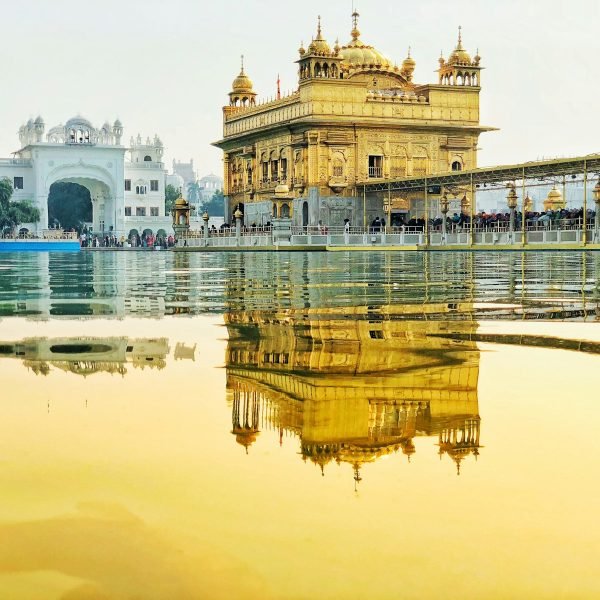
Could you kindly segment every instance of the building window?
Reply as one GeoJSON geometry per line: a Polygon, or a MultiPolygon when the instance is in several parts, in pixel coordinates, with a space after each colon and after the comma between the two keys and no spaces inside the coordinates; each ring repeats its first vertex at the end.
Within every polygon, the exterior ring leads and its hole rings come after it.
{"type": "Polygon", "coordinates": [[[125,216],[131,216],[131,207],[125,207],[124,211],[125,216]]]}
{"type": "Polygon", "coordinates": [[[15,190],[22,190],[24,187],[24,178],[22,177],[14,177],[13,184],[14,191],[15,190]]]}
{"type": "Polygon", "coordinates": [[[147,155],[145,156],[144,157],[144,162],[150,162],[152,161],[152,157],[148,155],[147,155]]]}
{"type": "Polygon", "coordinates": [[[281,176],[281,181],[283,182],[287,181],[287,159],[283,158],[282,158],[280,162],[281,170],[280,168],[281,176]]]}
{"type": "Polygon", "coordinates": [[[145,185],[137,185],[136,188],[136,194],[141,195],[143,195],[147,193],[147,186],[145,185]]]}
{"type": "Polygon", "coordinates": [[[268,170],[269,166],[267,162],[263,162],[262,165],[262,183],[267,183],[268,181],[268,170]]]}
{"type": "Polygon", "coordinates": [[[413,176],[423,176],[427,175],[428,169],[428,161],[427,157],[413,156],[413,176]]]}
{"type": "Polygon", "coordinates": [[[159,181],[157,180],[151,180],[150,183],[151,191],[155,192],[159,191],[159,181]]]}
{"type": "Polygon", "coordinates": [[[381,178],[383,170],[383,156],[377,155],[369,155],[368,160],[368,174],[369,178],[381,178]]]}
{"type": "Polygon", "coordinates": [[[454,161],[451,166],[451,170],[454,171],[461,171],[462,169],[462,165],[460,161],[454,161]]]}
{"type": "Polygon", "coordinates": [[[144,207],[136,207],[136,216],[139,217],[145,217],[146,215],[146,208],[144,207]]]}
{"type": "Polygon", "coordinates": [[[131,191],[131,181],[130,179],[126,179],[124,182],[125,187],[125,191],[131,191]]]}
{"type": "Polygon", "coordinates": [[[279,173],[278,171],[279,163],[276,159],[275,161],[271,161],[271,181],[277,182],[279,179],[279,173]]]}
{"type": "Polygon", "coordinates": [[[157,207],[151,207],[150,210],[150,215],[153,217],[158,217],[159,215],[159,208],[157,207]]]}

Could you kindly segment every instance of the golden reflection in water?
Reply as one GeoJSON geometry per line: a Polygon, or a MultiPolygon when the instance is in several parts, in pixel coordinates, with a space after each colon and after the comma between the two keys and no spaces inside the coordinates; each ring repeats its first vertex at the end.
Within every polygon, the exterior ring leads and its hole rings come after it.
{"type": "MultiPolygon", "coordinates": [[[[436,322],[362,318],[351,325],[282,312],[227,316],[226,329],[221,318],[103,321],[0,321],[2,346],[38,342],[38,355],[50,368],[45,376],[23,367],[24,356],[0,357],[0,598],[14,600],[252,598],[596,598],[600,593],[596,572],[600,541],[597,516],[598,406],[590,380],[598,368],[596,355],[553,349],[474,342],[467,335],[526,333],[581,338],[590,330],[587,324],[436,322]],[[126,375],[99,369],[89,378],[55,366],[40,349],[72,342],[105,345],[109,339],[128,342],[113,362],[127,367],[126,375]],[[440,429],[454,419],[477,418],[481,409],[484,446],[477,466],[472,454],[462,461],[460,478],[445,453],[440,461],[435,451],[440,429]],[[243,384],[261,396],[268,410],[248,454],[232,440],[233,392],[243,384]],[[165,360],[165,368],[132,368],[126,345],[161,339],[157,352],[139,355],[165,360]],[[322,477],[304,448],[326,442],[337,448],[322,477]],[[355,457],[364,455],[379,458],[361,466],[362,481],[355,493],[352,478],[355,457]],[[415,449],[409,465],[402,451],[410,440],[415,449]],[[408,407],[393,412],[393,397],[399,395],[408,407]]],[[[238,426],[245,427],[245,412],[240,401],[238,426]]]]}
{"type": "Polygon", "coordinates": [[[349,320],[308,320],[295,316],[291,311],[231,313],[226,315],[229,332],[226,365],[234,434],[237,442],[248,450],[264,426],[277,430],[281,439],[285,433],[299,437],[302,458],[318,465],[324,475],[326,465],[333,461],[351,463],[356,483],[361,480],[361,466],[383,456],[400,451],[409,458],[415,451],[414,436],[436,436],[439,456],[448,455],[455,463],[459,474],[461,461],[470,455],[479,455],[480,420],[477,396],[479,356],[476,344],[467,340],[478,328],[472,321],[453,323],[450,331],[467,339],[458,341],[444,337],[450,329],[445,321],[375,320],[356,320],[359,310],[353,310],[349,320]]]}

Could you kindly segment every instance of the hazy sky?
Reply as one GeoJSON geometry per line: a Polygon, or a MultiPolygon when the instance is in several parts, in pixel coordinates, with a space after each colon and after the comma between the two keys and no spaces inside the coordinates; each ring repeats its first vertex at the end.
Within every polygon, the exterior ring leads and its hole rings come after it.
{"type": "MultiPolygon", "coordinates": [[[[283,90],[295,88],[297,81],[295,62],[300,41],[309,42],[316,29],[317,14],[322,14],[323,32],[332,45],[338,36],[342,45],[350,40],[352,0],[253,1],[155,0],[0,0],[0,76],[0,157],[18,149],[17,129],[24,121],[41,113],[48,128],[80,113],[98,126],[118,116],[125,126],[125,140],[141,131],[143,137],[158,133],[166,146],[166,160],[194,158],[200,175],[213,171],[221,174],[221,153],[208,144],[221,136],[221,108],[239,68],[240,54],[246,55],[246,68],[260,97],[275,95],[278,72],[283,90]]],[[[443,48],[446,58],[456,43],[458,24],[462,24],[464,45],[473,55],[478,47],[486,70],[482,74],[481,122],[502,129],[480,137],[480,166],[539,158],[600,152],[600,126],[598,116],[600,86],[597,62],[600,49],[598,0],[487,0],[455,2],[428,0],[405,2],[386,0],[355,0],[363,39],[400,64],[410,44],[417,63],[415,78],[416,83],[436,82],[437,58],[443,48]]]]}

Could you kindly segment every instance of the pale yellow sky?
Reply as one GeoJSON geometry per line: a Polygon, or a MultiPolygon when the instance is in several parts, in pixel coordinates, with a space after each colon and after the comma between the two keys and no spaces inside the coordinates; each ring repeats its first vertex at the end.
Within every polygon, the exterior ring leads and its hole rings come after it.
{"type": "MultiPolygon", "coordinates": [[[[3,27],[0,50],[3,81],[0,102],[0,157],[17,150],[19,124],[40,113],[51,127],[79,112],[98,125],[119,116],[125,126],[125,140],[140,131],[143,136],[159,133],[167,148],[166,160],[195,158],[199,173],[221,172],[220,152],[208,145],[221,135],[221,109],[232,81],[239,71],[240,54],[245,54],[247,70],[262,98],[275,95],[277,74],[281,74],[282,90],[295,88],[297,49],[301,40],[309,41],[315,30],[317,14],[321,14],[324,34],[332,44],[338,36],[342,44],[349,40],[351,0],[289,2],[280,0],[209,2],[193,0],[67,0],[0,1],[3,27]]],[[[367,0],[356,2],[363,39],[400,63],[410,45],[417,64],[415,79],[418,83],[434,82],[440,49],[447,55],[455,46],[458,24],[463,26],[464,45],[473,54],[478,47],[485,67],[482,80],[482,123],[502,129],[481,137],[480,165],[523,161],[549,156],[585,154],[600,151],[600,126],[597,116],[597,101],[600,91],[595,65],[599,47],[597,28],[600,6],[595,0],[560,2],[556,0],[485,0],[460,2],[367,0]]]]}

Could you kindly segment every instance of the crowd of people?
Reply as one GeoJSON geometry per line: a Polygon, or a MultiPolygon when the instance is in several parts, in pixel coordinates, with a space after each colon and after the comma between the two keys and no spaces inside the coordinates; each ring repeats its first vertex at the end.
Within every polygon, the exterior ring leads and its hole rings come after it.
{"type": "Polygon", "coordinates": [[[80,243],[82,248],[90,247],[95,248],[157,248],[168,249],[176,245],[176,239],[173,235],[157,236],[151,233],[144,233],[141,235],[137,233],[130,234],[126,239],[122,234],[120,237],[112,233],[101,236],[87,232],[83,232],[79,237],[80,243]]]}

